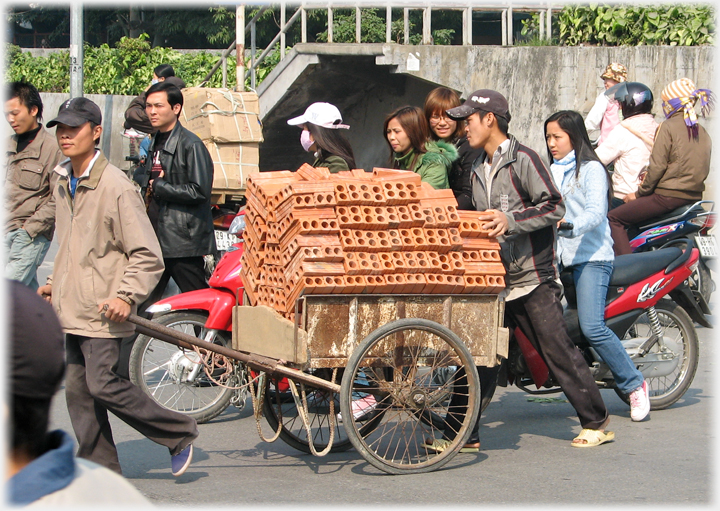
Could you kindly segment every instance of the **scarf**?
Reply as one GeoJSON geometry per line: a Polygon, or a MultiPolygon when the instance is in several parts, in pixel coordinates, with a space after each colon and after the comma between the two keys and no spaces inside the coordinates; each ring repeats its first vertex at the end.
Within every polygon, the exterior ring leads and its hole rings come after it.
{"type": "Polygon", "coordinates": [[[662,102],[663,109],[666,119],[669,118],[678,111],[682,109],[685,123],[687,127],[689,137],[696,139],[698,138],[698,117],[694,107],[697,100],[699,100],[701,107],[700,113],[704,118],[714,106],[715,97],[709,89],[696,89],[688,96],[667,99],[662,102]]]}
{"type": "Polygon", "coordinates": [[[565,173],[570,169],[574,170],[577,168],[575,151],[571,150],[566,156],[559,160],[553,158],[553,162],[550,167],[553,178],[558,189],[562,192],[562,184],[565,173]]]}

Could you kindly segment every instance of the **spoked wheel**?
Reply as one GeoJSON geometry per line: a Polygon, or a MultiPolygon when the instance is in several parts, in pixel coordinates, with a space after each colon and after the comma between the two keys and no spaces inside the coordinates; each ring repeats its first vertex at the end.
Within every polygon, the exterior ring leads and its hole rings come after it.
{"type": "MultiPolygon", "coordinates": [[[[699,352],[699,343],[692,320],[680,306],[669,300],[661,300],[655,307],[658,321],[662,334],[661,342],[656,343],[644,357],[633,359],[647,381],[650,400],[651,410],[659,410],[669,407],[680,399],[691,385],[698,366],[699,352]]],[[[651,318],[646,311],[631,326],[623,338],[623,343],[627,348],[628,340],[636,346],[652,336],[651,318]]],[[[619,397],[629,405],[629,396],[615,389],[619,397]]]]}
{"type": "Polygon", "coordinates": [[[440,324],[424,319],[406,318],[389,323],[371,333],[354,351],[343,376],[340,403],[342,417],[350,417],[356,396],[372,396],[374,404],[373,414],[363,422],[356,421],[344,423],[351,443],[371,465],[390,474],[421,473],[436,470],[450,460],[466,442],[477,417],[479,393],[478,376],[470,353],[456,334],[440,324]],[[462,393],[467,405],[461,414],[455,414],[459,427],[454,431],[455,439],[440,453],[424,446],[425,442],[441,438],[453,393],[462,393]],[[446,373],[443,383],[438,386],[438,375],[446,373]],[[452,366],[459,370],[450,373],[441,370],[452,366]],[[461,382],[458,374],[465,374],[461,382]]]}
{"type": "MultiPolygon", "coordinates": [[[[213,363],[212,380],[208,375],[200,363],[200,356],[193,350],[186,350],[149,336],[142,334],[137,337],[131,352],[129,364],[130,379],[162,406],[195,418],[198,423],[204,423],[219,415],[230,405],[234,390],[219,385],[215,382],[231,387],[237,387],[242,374],[240,365],[227,363],[227,359],[207,352],[205,363],[213,363]]],[[[193,312],[173,312],[158,317],[153,320],[165,326],[228,348],[231,344],[229,331],[208,331],[204,326],[207,319],[207,314],[193,312]]]]}
{"type": "MultiPolygon", "coordinates": [[[[341,452],[350,449],[352,445],[343,426],[338,395],[327,390],[314,388],[306,384],[302,385],[286,378],[280,382],[276,379],[268,378],[263,406],[263,412],[270,427],[276,431],[282,422],[282,428],[279,434],[280,438],[289,445],[305,453],[312,453],[309,443],[307,432],[288,384],[295,385],[298,394],[302,399],[302,388],[304,387],[308,411],[308,420],[311,432],[311,439],[316,451],[321,451],[326,448],[330,439],[330,430],[334,428],[334,436],[330,452],[341,452]],[[333,409],[331,410],[331,401],[333,401],[333,409]]],[[[316,369],[309,372],[313,375],[330,381],[332,377],[332,369],[316,369]]],[[[342,373],[338,372],[338,379],[342,373]]]]}

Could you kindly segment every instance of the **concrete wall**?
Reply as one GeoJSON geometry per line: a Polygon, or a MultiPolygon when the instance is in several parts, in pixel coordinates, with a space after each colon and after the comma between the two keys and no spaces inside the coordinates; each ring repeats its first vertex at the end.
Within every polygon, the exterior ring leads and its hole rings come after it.
{"type": "Polygon", "coordinates": [[[650,87],[656,98],[654,112],[659,122],[663,119],[659,92],[671,81],[686,76],[692,79],[700,88],[713,88],[715,47],[680,47],[658,46],[620,47],[501,47],[497,46],[447,47],[384,45],[384,56],[378,63],[397,66],[397,72],[405,72],[411,76],[450,87],[463,92],[466,96],[474,90],[488,88],[497,90],[507,97],[513,119],[510,125],[511,132],[536,150],[543,147],[544,139],[542,128],[545,118],[558,110],[573,109],[585,114],[591,107],[596,97],[603,89],[599,75],[609,62],[620,62],[629,69],[629,81],[639,81],[650,87]],[[420,61],[420,70],[408,72],[406,62],[411,51],[420,61]]]}
{"type": "MultiPolygon", "coordinates": [[[[382,130],[383,119],[395,108],[406,104],[422,106],[426,94],[439,84],[456,89],[465,96],[481,87],[501,91],[508,99],[513,119],[510,125],[510,132],[545,158],[546,154],[542,129],[545,119],[558,110],[573,109],[586,114],[603,88],[599,75],[609,62],[621,62],[629,68],[629,80],[643,82],[652,89],[656,97],[654,113],[659,123],[664,119],[659,94],[667,83],[685,76],[693,79],[698,87],[715,89],[714,47],[554,47],[438,46],[364,45],[366,55],[353,55],[351,45],[331,45],[297,44],[283,63],[285,71],[271,74],[258,88],[265,127],[265,142],[261,148],[261,170],[295,169],[304,161],[312,162],[312,155],[303,152],[298,140],[299,130],[288,127],[284,121],[303,112],[307,105],[315,101],[326,101],[337,105],[350,127],[348,135],[354,150],[358,166],[369,170],[376,166],[386,166],[389,152],[382,130]],[[419,71],[407,71],[408,54],[412,53],[419,61],[419,71]],[[376,56],[374,67],[367,64],[373,52],[376,56]]],[[[701,122],[717,137],[716,113],[701,122]]],[[[707,183],[712,187],[714,172],[707,183]]],[[[713,168],[717,166],[714,156],[713,168]]]]}
{"type": "MultiPolygon", "coordinates": [[[[574,109],[586,115],[602,88],[601,72],[610,61],[621,62],[629,68],[629,80],[644,82],[652,89],[656,97],[654,112],[658,121],[663,119],[659,97],[661,89],[671,81],[684,76],[693,79],[698,87],[715,89],[714,47],[538,47],[359,45],[299,44],[258,88],[265,141],[261,146],[260,170],[295,170],[302,162],[312,162],[312,155],[304,152],[299,143],[300,129],[286,125],[286,120],[300,114],[313,101],[326,101],[337,105],[351,129],[347,133],[354,150],[358,166],[370,170],[376,166],[386,166],[389,154],[382,129],[384,117],[394,109],[407,104],[421,106],[427,93],[439,84],[451,87],[466,95],[479,88],[492,88],[507,95],[513,120],[510,124],[511,133],[544,156],[545,152],[542,128],[545,119],[559,109],[574,109]],[[406,71],[410,51],[420,61],[419,71],[406,71]]],[[[123,112],[133,97],[87,95],[99,104],[110,123],[104,122],[103,148],[113,163],[123,168],[130,168],[124,159],[129,149],[128,139],[122,137],[123,112]]],[[[43,94],[47,120],[52,119],[67,94],[43,94]]],[[[701,121],[718,137],[713,113],[708,120],[701,121]]]]}

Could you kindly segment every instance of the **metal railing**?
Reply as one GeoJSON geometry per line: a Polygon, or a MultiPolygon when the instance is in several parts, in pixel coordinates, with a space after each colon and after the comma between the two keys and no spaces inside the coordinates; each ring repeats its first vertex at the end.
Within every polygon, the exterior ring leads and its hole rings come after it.
{"type": "MultiPolygon", "coordinates": [[[[310,10],[327,10],[327,44],[334,44],[334,11],[339,10],[355,9],[355,43],[361,44],[362,13],[364,9],[385,9],[385,43],[393,43],[392,36],[393,9],[403,9],[403,44],[410,44],[410,11],[415,10],[422,10],[422,37],[420,45],[433,45],[432,32],[432,12],[437,11],[462,11],[462,45],[472,45],[473,36],[472,17],[475,11],[496,12],[501,13],[501,42],[502,46],[513,45],[514,41],[513,12],[531,12],[539,14],[539,38],[545,40],[550,40],[552,32],[552,11],[561,9],[563,5],[547,0],[512,2],[489,2],[481,4],[474,2],[448,2],[433,6],[428,2],[424,3],[417,0],[412,1],[376,2],[378,3],[331,1],[324,2],[303,0],[299,2],[288,2],[284,1],[271,5],[263,4],[251,20],[246,24],[242,39],[249,33],[250,37],[250,61],[248,67],[238,61],[238,66],[245,66],[244,79],[250,78],[250,88],[255,90],[257,79],[257,71],[258,67],[279,42],[281,61],[285,58],[287,48],[286,34],[299,17],[301,21],[300,31],[301,43],[307,43],[307,15],[310,10]],[[256,34],[257,19],[268,9],[280,7],[280,25],[278,33],[261,53],[257,57],[256,34]],[[287,8],[296,9],[291,18],[287,19],[287,8]]],[[[204,86],[221,66],[223,74],[223,87],[227,87],[227,59],[234,50],[245,48],[244,39],[239,45],[237,39],[222,53],[220,60],[211,70],[200,85],[204,86]]],[[[244,8],[255,5],[251,2],[237,8],[244,18],[244,8]]],[[[238,86],[244,88],[244,82],[238,86]]]]}

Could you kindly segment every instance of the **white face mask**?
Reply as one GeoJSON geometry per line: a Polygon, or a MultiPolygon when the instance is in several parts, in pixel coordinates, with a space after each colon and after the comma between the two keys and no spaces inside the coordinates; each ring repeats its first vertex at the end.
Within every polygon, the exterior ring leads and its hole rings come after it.
{"type": "Polygon", "coordinates": [[[158,79],[152,79],[151,82],[152,86],[153,85],[160,82],[159,81],[158,79]]]}
{"type": "Polygon", "coordinates": [[[314,141],[311,137],[311,133],[307,130],[303,130],[301,133],[300,140],[302,146],[305,151],[310,151],[310,149],[315,142],[314,141]]]}

